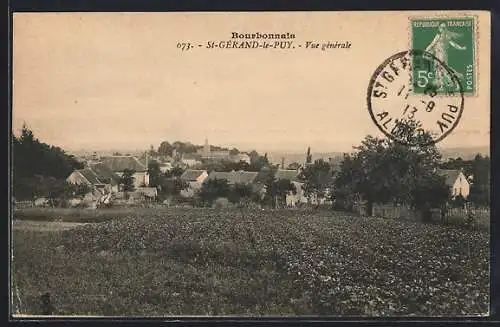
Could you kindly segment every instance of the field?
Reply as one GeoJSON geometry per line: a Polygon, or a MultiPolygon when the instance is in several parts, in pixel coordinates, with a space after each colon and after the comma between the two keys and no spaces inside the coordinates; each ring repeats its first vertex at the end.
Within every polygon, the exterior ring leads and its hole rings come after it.
{"type": "MultiPolygon", "coordinates": [[[[40,230],[13,228],[13,257],[12,270],[15,310],[24,313],[38,314],[41,293],[51,292],[57,315],[87,315],[259,315],[272,316],[293,315],[440,316],[489,314],[489,232],[377,218],[366,218],[330,211],[309,212],[296,210],[262,211],[164,208],[150,209],[76,213],[68,211],[66,221],[82,221],[92,216],[97,223],[80,225],[72,229],[40,230]]],[[[22,220],[30,216],[24,212],[22,220]]]]}

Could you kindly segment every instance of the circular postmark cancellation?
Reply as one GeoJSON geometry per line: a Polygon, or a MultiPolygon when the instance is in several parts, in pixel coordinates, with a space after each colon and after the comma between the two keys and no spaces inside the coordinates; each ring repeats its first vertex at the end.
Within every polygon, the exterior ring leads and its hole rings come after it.
{"type": "Polygon", "coordinates": [[[463,90],[460,82],[453,70],[448,68],[444,63],[429,53],[418,50],[411,50],[398,53],[385,60],[375,71],[369,83],[367,95],[368,109],[372,119],[379,129],[388,137],[398,142],[408,145],[430,145],[438,142],[445,138],[457,126],[463,111],[464,101],[463,90]],[[423,92],[414,92],[415,89],[423,90],[423,92]]]}

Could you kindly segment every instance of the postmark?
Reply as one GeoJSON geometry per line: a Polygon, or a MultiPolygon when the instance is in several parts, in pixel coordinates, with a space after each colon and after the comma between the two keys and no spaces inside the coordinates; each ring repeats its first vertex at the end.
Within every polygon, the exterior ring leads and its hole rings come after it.
{"type": "MultiPolygon", "coordinates": [[[[420,18],[410,18],[411,42],[410,48],[423,51],[431,54],[451,70],[460,82],[462,86],[464,95],[475,95],[477,88],[476,39],[475,17],[436,17],[432,18],[418,17],[420,18]]],[[[437,94],[440,95],[445,95],[451,88],[455,87],[454,83],[447,77],[441,66],[435,63],[430,66],[428,71],[419,69],[414,64],[413,78],[416,82],[414,89],[414,94],[423,94],[426,88],[430,84],[435,85],[437,94]]]]}
{"type": "Polygon", "coordinates": [[[464,108],[464,100],[462,84],[456,74],[437,58],[431,54],[420,50],[410,50],[397,53],[384,61],[375,71],[368,85],[367,98],[368,111],[377,127],[389,138],[408,145],[429,145],[439,142],[452,132],[459,122],[464,108]],[[413,92],[418,85],[418,80],[413,79],[413,71],[418,70],[429,72],[435,66],[442,71],[444,78],[451,80],[451,86],[445,90],[446,97],[439,96],[438,88],[435,84],[429,83],[420,94],[413,92]],[[427,132],[431,138],[410,138],[402,134],[401,126],[410,122],[414,124],[418,133],[427,132]]]}

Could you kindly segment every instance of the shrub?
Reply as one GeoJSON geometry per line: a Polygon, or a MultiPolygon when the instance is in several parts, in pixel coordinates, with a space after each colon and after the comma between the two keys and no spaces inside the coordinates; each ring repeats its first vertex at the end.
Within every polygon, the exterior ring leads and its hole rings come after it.
{"type": "Polygon", "coordinates": [[[230,205],[230,203],[228,199],[227,198],[219,197],[221,198],[217,198],[214,202],[213,207],[217,209],[226,208],[228,208],[230,205]]]}

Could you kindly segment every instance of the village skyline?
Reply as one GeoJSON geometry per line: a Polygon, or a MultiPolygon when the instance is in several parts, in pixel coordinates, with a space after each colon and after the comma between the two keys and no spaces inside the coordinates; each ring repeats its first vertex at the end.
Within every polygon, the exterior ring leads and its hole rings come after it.
{"type": "MultiPolygon", "coordinates": [[[[211,146],[215,146],[230,149],[235,148],[242,152],[247,152],[256,151],[262,154],[267,153],[272,161],[280,162],[282,157],[288,163],[300,161],[299,157],[305,157],[306,150],[310,147],[314,158],[340,157],[344,153],[351,153],[357,144],[353,144],[350,148],[345,149],[331,148],[326,147],[322,148],[314,144],[304,145],[303,147],[289,148],[284,147],[280,148],[275,148],[265,145],[257,146],[243,145],[223,143],[217,144],[206,138],[211,146]]],[[[205,142],[195,142],[188,139],[176,139],[174,138],[169,140],[163,139],[139,148],[128,147],[114,147],[104,148],[99,146],[84,148],[73,148],[51,143],[39,137],[37,132],[28,123],[24,122],[28,128],[32,129],[40,140],[41,141],[61,148],[69,154],[80,155],[95,153],[103,155],[110,155],[114,153],[137,155],[149,150],[152,145],[156,151],[161,142],[165,141],[172,143],[177,141],[181,142],[190,143],[201,147],[205,142]]],[[[438,142],[437,147],[443,156],[443,159],[460,157],[464,159],[471,159],[477,154],[490,156],[490,145],[466,146],[456,146],[444,147],[438,142]]],[[[21,128],[14,130],[14,135],[19,136],[21,128]]]]}

